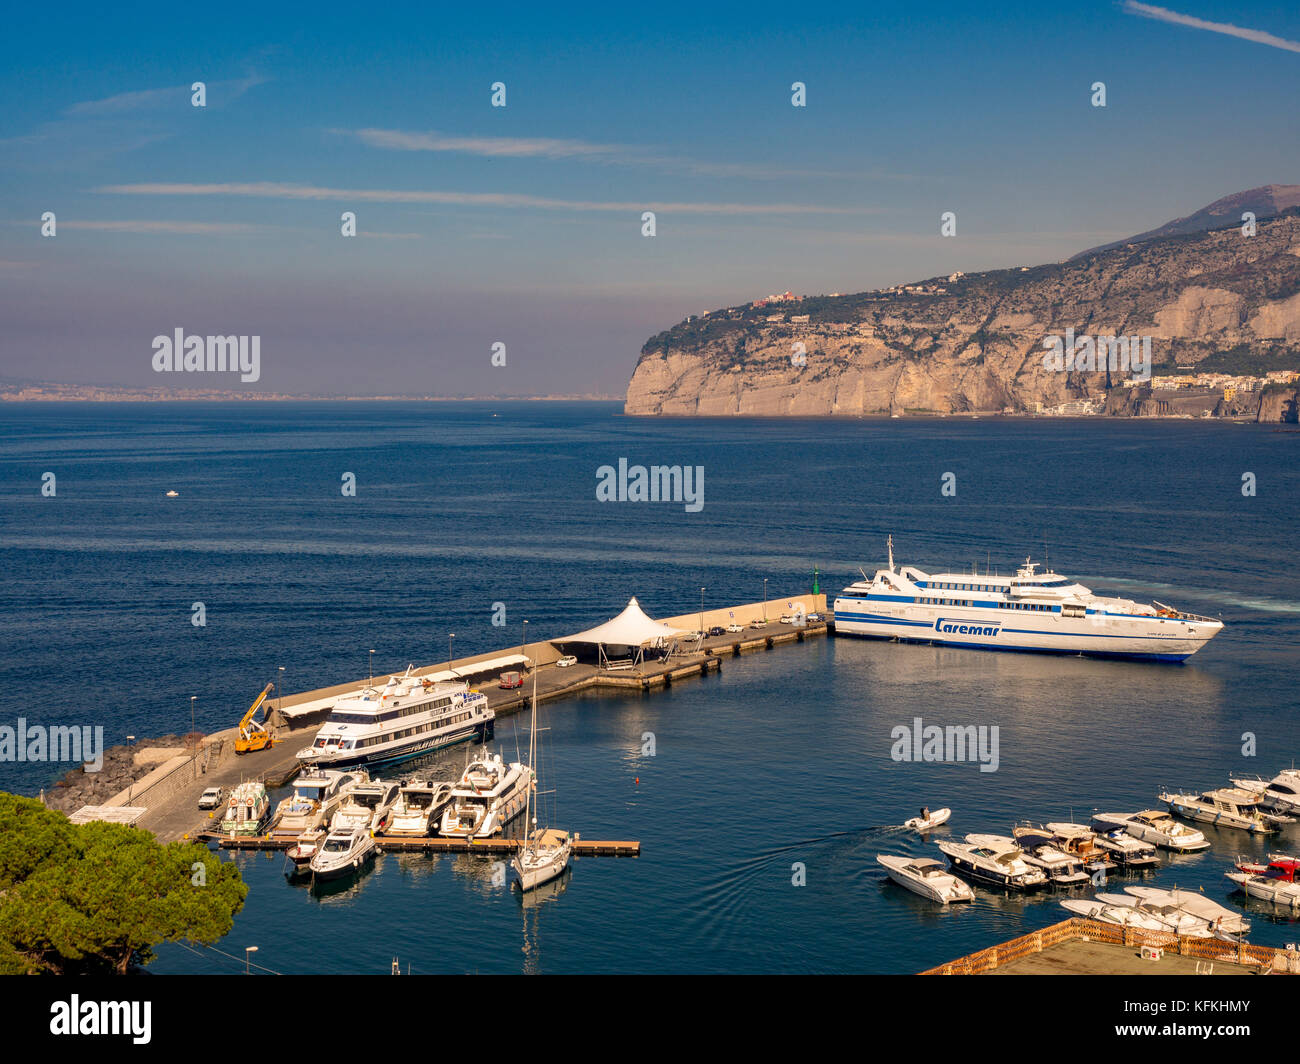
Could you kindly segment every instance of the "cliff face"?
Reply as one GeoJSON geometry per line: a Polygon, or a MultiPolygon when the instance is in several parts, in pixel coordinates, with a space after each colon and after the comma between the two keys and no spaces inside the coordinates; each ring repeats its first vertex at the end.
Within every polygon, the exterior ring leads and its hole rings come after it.
{"type": "Polygon", "coordinates": [[[1081,398],[1101,399],[1129,373],[1058,371],[1044,366],[1044,338],[1072,329],[1076,335],[1150,336],[1154,374],[1188,366],[1234,373],[1300,368],[1300,210],[1288,209],[1247,237],[1236,227],[1209,233],[1171,236],[1123,246],[1062,263],[919,282],[911,288],[726,309],[683,322],[646,342],[628,389],[625,412],[638,415],[865,415],[1034,410],[1081,398]]]}

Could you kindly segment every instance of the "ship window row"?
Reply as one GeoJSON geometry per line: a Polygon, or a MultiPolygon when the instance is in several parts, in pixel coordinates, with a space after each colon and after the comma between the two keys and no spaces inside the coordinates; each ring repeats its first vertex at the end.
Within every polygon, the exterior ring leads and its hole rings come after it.
{"type": "Polygon", "coordinates": [[[461,723],[470,719],[471,713],[462,713],[453,717],[443,718],[431,725],[410,728],[364,739],[359,744],[364,747],[372,746],[425,733],[432,730],[435,726],[439,727],[451,724],[461,723]]]}
{"type": "Polygon", "coordinates": [[[966,606],[968,607],[977,605],[973,601],[965,600],[938,598],[916,597],[912,601],[922,604],[949,606],[966,606]]]}
{"type": "Polygon", "coordinates": [[[969,583],[933,582],[923,586],[933,589],[940,589],[966,591],[975,591],[991,593],[1005,592],[1007,585],[993,585],[969,583]]]}
{"type": "Polygon", "coordinates": [[[1004,602],[999,604],[999,608],[1006,608],[1023,610],[1046,611],[1053,611],[1054,607],[1048,604],[1043,604],[1016,602],[1004,602]]]}

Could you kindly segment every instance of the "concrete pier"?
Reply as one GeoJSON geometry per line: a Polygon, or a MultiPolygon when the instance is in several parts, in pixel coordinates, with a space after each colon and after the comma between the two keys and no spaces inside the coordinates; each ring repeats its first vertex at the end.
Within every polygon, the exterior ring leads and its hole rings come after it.
{"type": "MultiPolygon", "coordinates": [[[[412,675],[425,676],[455,670],[485,695],[498,718],[525,710],[531,702],[533,668],[537,671],[538,702],[558,700],[588,689],[650,692],[721,669],[723,659],[825,636],[834,626],[826,620],[801,625],[780,623],[780,616],[816,613],[826,616],[826,596],[805,594],[690,613],[663,620],[670,627],[692,631],[737,623],[745,626],[741,632],[705,638],[698,649],[660,661],[647,649],[643,664],[614,672],[586,662],[563,668],[556,666],[568,637],[537,641],[415,669],[412,675]],[[498,686],[496,670],[475,674],[475,666],[504,657],[523,654],[532,664],[532,670],[509,665],[526,675],[524,686],[506,691],[498,686]],[[766,614],[767,624],[760,629],[749,625],[766,614]]],[[[205,788],[219,785],[229,789],[245,780],[261,780],[271,787],[285,786],[300,769],[295,753],[309,743],[339,697],[355,693],[368,685],[383,686],[392,674],[384,674],[274,699],[268,716],[278,742],[268,750],[242,755],[234,754],[234,728],[209,736],[192,756],[177,758],[104,804],[144,809],[135,822],[165,842],[194,837],[214,829],[222,811],[198,812],[197,800],[205,788]]]]}

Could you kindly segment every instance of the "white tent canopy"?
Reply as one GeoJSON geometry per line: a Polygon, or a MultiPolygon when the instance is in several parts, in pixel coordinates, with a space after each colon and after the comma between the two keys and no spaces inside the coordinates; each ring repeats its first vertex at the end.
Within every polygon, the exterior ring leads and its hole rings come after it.
{"type": "Polygon", "coordinates": [[[605,645],[618,645],[638,648],[661,639],[672,640],[684,632],[648,618],[634,596],[623,611],[617,616],[597,627],[556,641],[563,643],[583,643],[605,645]]]}

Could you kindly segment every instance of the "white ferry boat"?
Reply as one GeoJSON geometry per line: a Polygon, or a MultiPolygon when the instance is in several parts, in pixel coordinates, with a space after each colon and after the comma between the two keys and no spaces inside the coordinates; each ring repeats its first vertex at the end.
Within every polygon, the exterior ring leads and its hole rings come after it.
{"type": "Polygon", "coordinates": [[[1048,652],[1180,662],[1196,652],[1223,629],[1220,620],[1179,611],[1157,602],[1143,604],[1126,599],[1097,596],[1089,588],[1049,570],[1041,574],[1029,558],[1013,577],[955,573],[931,574],[913,566],[895,567],[890,536],[888,568],[845,588],[834,601],[836,632],[891,639],[940,643],[974,648],[1048,652]]]}
{"type": "Polygon", "coordinates": [[[482,741],[492,737],[494,714],[485,696],[462,682],[435,682],[412,675],[409,666],[406,675],[391,678],[382,690],[371,687],[337,701],[311,745],[295,754],[304,763],[339,767],[347,765],[369,766],[399,762],[471,739],[482,741]]]}

